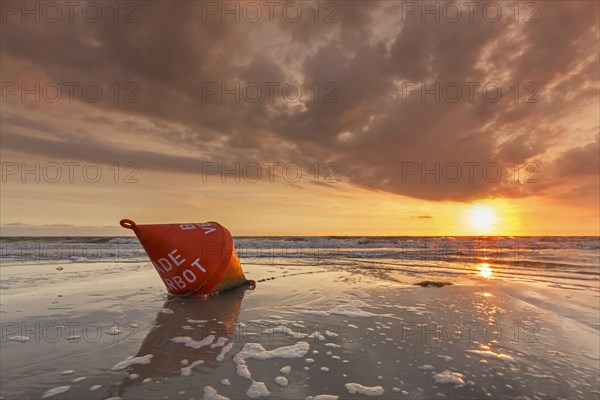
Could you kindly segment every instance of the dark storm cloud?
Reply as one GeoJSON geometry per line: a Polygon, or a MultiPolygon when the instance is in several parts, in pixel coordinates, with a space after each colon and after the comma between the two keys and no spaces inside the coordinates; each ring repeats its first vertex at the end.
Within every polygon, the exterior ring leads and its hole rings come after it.
{"type": "MultiPolygon", "coordinates": [[[[321,21],[332,9],[322,10],[317,24],[304,2],[304,18],[293,24],[276,13],[274,21],[222,23],[219,17],[207,18],[201,2],[140,2],[139,24],[116,24],[108,18],[96,23],[23,24],[13,18],[2,24],[2,68],[10,73],[2,78],[4,83],[41,70],[49,81],[135,82],[139,87],[139,103],[119,104],[106,95],[96,104],[87,104],[90,113],[76,119],[87,122],[92,133],[75,129],[67,137],[49,123],[21,116],[28,111],[11,107],[8,122],[18,129],[2,130],[2,147],[50,157],[78,157],[100,162],[130,157],[159,170],[196,172],[199,157],[206,161],[234,160],[245,161],[286,160],[306,164],[330,161],[337,163],[341,177],[363,187],[432,200],[466,200],[482,197],[519,197],[545,190],[570,174],[591,175],[597,186],[597,150],[597,137],[587,134],[576,142],[567,138],[568,121],[587,116],[578,114],[582,108],[598,100],[598,4],[594,2],[538,2],[537,23],[515,22],[506,7],[501,22],[492,23],[481,18],[482,1],[472,22],[465,18],[456,23],[403,15],[402,2],[337,2],[332,24],[321,21]],[[153,131],[139,131],[140,139],[167,142],[198,151],[198,158],[138,150],[144,142],[132,143],[130,148],[118,148],[93,135],[95,125],[114,125],[116,138],[125,128],[111,113],[145,119],[153,123],[153,131]],[[237,83],[303,83],[303,101],[293,102],[279,96],[270,102],[264,92],[258,102],[235,101],[234,96],[206,96],[207,83],[233,87],[237,83]],[[540,185],[520,185],[511,180],[508,166],[543,159],[546,173],[540,185]],[[455,83],[464,90],[458,102],[406,93],[424,85],[455,83]],[[503,95],[497,103],[482,99],[482,85],[492,82],[502,87],[503,95]],[[482,167],[492,164],[500,167],[504,175],[497,179],[482,167]],[[466,82],[478,82],[474,102],[468,99],[466,82]],[[35,136],[24,128],[37,129],[55,136],[55,140],[35,136]],[[555,145],[574,148],[557,157],[550,154],[555,145]],[[519,82],[519,101],[514,101],[514,82],[519,82]],[[314,101],[314,83],[319,82],[319,101],[314,101]],[[476,166],[474,179],[469,179],[469,165],[476,166]],[[457,164],[462,178],[455,180],[457,164]],[[591,167],[578,165],[585,158],[591,167]],[[327,95],[336,102],[323,102],[327,95]],[[537,103],[524,102],[531,96],[537,103]]],[[[127,133],[137,132],[134,124],[127,133]]]]}

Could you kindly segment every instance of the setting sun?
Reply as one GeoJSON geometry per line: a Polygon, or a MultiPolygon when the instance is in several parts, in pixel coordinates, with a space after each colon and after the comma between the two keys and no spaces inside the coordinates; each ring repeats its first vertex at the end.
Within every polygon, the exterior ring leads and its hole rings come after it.
{"type": "Polygon", "coordinates": [[[471,208],[469,215],[469,223],[472,228],[479,232],[487,232],[491,231],[494,227],[496,223],[496,215],[494,211],[491,207],[482,205],[476,205],[471,208]]]}

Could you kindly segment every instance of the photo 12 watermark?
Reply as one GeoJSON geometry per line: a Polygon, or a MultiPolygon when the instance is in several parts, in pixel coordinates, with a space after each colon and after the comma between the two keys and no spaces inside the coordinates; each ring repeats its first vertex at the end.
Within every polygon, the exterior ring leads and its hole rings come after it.
{"type": "MultiPolygon", "coordinates": [[[[116,322],[51,321],[47,322],[32,321],[10,322],[5,321],[0,324],[0,343],[4,344],[12,342],[33,344],[38,343],[62,343],[75,345],[85,343],[91,344],[103,342],[122,343],[138,343],[142,340],[164,348],[195,342],[189,337],[171,336],[172,328],[194,331],[194,337],[210,338],[214,341],[207,341],[206,346],[214,343],[216,338],[223,337],[234,343],[295,341],[299,340],[321,342],[325,340],[332,342],[338,341],[340,326],[335,323],[323,323],[303,321],[272,322],[262,321],[244,323],[236,322],[228,327],[220,321],[195,320],[185,317],[183,326],[167,326],[163,329],[158,328],[145,338],[140,335],[140,324],[134,321],[116,322]]],[[[158,315],[181,317],[176,315],[180,310],[166,307],[158,311],[158,315]]]]}
{"type": "Polygon", "coordinates": [[[135,343],[140,339],[136,337],[139,331],[139,324],[133,321],[121,323],[117,322],[109,323],[92,322],[64,321],[36,322],[38,321],[18,322],[11,322],[4,321],[0,324],[1,328],[0,337],[0,343],[14,342],[29,343],[53,343],[64,342],[72,344],[83,343],[95,343],[108,341],[113,343],[122,342],[126,342],[135,343]]]}
{"type": "Polygon", "coordinates": [[[316,183],[335,184],[340,183],[339,172],[339,166],[334,162],[315,162],[307,168],[303,168],[301,164],[294,162],[271,161],[267,162],[223,162],[219,163],[215,162],[203,162],[200,169],[202,176],[202,183],[206,183],[215,178],[219,178],[221,183],[242,183],[240,182],[253,183],[264,182],[273,183],[277,181],[282,181],[288,183],[297,183],[304,180],[309,180],[316,183]]]}
{"type": "Polygon", "coordinates": [[[537,335],[540,329],[538,323],[527,321],[516,321],[511,324],[492,323],[486,322],[468,321],[445,323],[438,323],[429,321],[425,322],[414,322],[402,321],[399,328],[400,334],[400,341],[404,343],[412,341],[421,343],[432,342],[441,342],[453,344],[460,343],[486,343],[492,341],[499,341],[503,338],[515,344],[520,343],[536,343],[540,340],[537,335]]]}
{"type": "Polygon", "coordinates": [[[93,184],[101,182],[119,183],[126,184],[136,184],[140,182],[137,176],[140,167],[134,162],[115,162],[110,165],[94,162],[77,162],[73,161],[63,162],[21,162],[7,161],[0,163],[1,177],[2,183],[15,182],[23,184],[37,184],[41,183],[54,184],[65,184],[82,183],[93,184]]]}
{"type": "Polygon", "coordinates": [[[140,86],[135,82],[120,82],[116,81],[103,83],[92,81],[81,82],[75,81],[53,82],[25,81],[4,81],[1,85],[1,99],[2,103],[14,102],[27,103],[48,103],[53,104],[61,102],[73,103],[79,101],[95,104],[103,100],[117,104],[135,104],[140,102],[140,86]]]}
{"type": "Polygon", "coordinates": [[[302,103],[306,102],[321,103],[337,103],[340,101],[338,96],[339,88],[337,82],[314,82],[306,83],[290,82],[268,81],[261,82],[223,81],[208,81],[201,84],[201,97],[202,103],[214,102],[253,103],[258,103],[265,102],[271,104],[281,101],[289,103],[302,103]]]}
{"type": "Polygon", "coordinates": [[[502,22],[531,24],[540,22],[540,8],[536,1],[488,1],[484,2],[476,1],[400,1],[401,22],[406,23],[412,22],[427,23],[459,23],[463,22],[474,23],[480,22],[494,24],[502,22]]]}
{"type": "Polygon", "coordinates": [[[539,102],[539,87],[536,82],[531,81],[502,83],[491,81],[487,82],[471,81],[455,82],[457,81],[445,82],[436,81],[432,82],[403,81],[397,84],[400,86],[403,103],[413,102],[430,103],[457,103],[462,101],[470,103],[475,103],[479,101],[483,101],[487,103],[498,103],[504,96],[514,103],[522,103],[535,104],[539,102]]]}
{"type": "Polygon", "coordinates": [[[60,23],[67,23],[72,24],[81,22],[95,24],[106,21],[118,24],[136,24],[141,21],[140,8],[138,2],[130,1],[68,1],[1,1],[1,22],[7,25],[20,23],[24,24],[39,23],[55,24],[60,23]]]}
{"type": "Polygon", "coordinates": [[[449,161],[445,162],[431,161],[406,161],[400,163],[400,176],[402,183],[430,183],[428,184],[449,183],[453,184],[460,183],[469,183],[469,184],[481,182],[490,183],[498,183],[504,178],[516,184],[534,184],[539,183],[538,175],[540,168],[538,163],[531,162],[525,163],[518,163],[504,166],[494,161],[485,162],[473,161],[449,161]]]}
{"type": "Polygon", "coordinates": [[[201,23],[215,22],[224,23],[240,23],[253,24],[262,22],[275,23],[273,22],[297,23],[308,21],[317,24],[335,24],[340,22],[339,12],[340,8],[336,1],[278,1],[268,0],[266,1],[201,1],[201,23]]]}

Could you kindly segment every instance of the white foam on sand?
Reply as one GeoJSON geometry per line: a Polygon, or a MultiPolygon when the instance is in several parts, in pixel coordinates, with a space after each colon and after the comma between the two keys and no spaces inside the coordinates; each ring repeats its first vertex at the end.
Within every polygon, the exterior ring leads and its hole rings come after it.
{"type": "Polygon", "coordinates": [[[383,387],[379,386],[368,387],[357,383],[346,383],[345,386],[346,390],[351,394],[359,393],[368,396],[378,396],[383,395],[384,391],[383,387]]]}
{"type": "Polygon", "coordinates": [[[309,310],[303,310],[302,312],[305,314],[309,315],[320,316],[330,316],[329,312],[325,311],[309,310]]]}
{"type": "Polygon", "coordinates": [[[219,355],[217,355],[216,360],[218,361],[222,361],[224,360],[225,356],[232,348],[234,343],[232,342],[223,347],[219,355]]]}
{"type": "Polygon", "coordinates": [[[361,300],[354,300],[343,304],[339,305],[328,311],[331,314],[341,315],[346,316],[351,318],[370,317],[379,315],[367,311],[363,311],[360,307],[370,307],[367,303],[361,300]]]}
{"type": "Polygon", "coordinates": [[[333,343],[326,343],[325,346],[333,348],[340,348],[341,346],[337,344],[333,343]]]}
{"type": "Polygon", "coordinates": [[[299,342],[293,345],[281,347],[271,350],[265,350],[263,346],[257,343],[246,343],[240,352],[237,353],[234,357],[234,361],[236,364],[249,358],[260,360],[265,360],[273,358],[300,358],[305,356],[308,352],[310,345],[305,342],[299,342]]]}
{"type": "Polygon", "coordinates": [[[425,365],[419,366],[418,369],[425,370],[432,370],[435,368],[432,365],[426,364],[425,365]]]}
{"type": "Polygon", "coordinates": [[[180,372],[182,376],[190,376],[191,374],[191,370],[196,366],[204,363],[204,361],[202,360],[198,360],[193,362],[188,366],[184,367],[180,369],[180,372]]]}
{"type": "Polygon", "coordinates": [[[288,386],[288,380],[286,377],[282,376],[277,376],[279,377],[274,378],[275,383],[276,383],[281,386],[284,387],[288,386]]]}
{"type": "Polygon", "coordinates": [[[76,371],[72,370],[66,370],[62,372],[61,375],[70,375],[74,373],[76,371]]]}
{"type": "Polygon", "coordinates": [[[223,347],[226,343],[228,339],[225,337],[219,337],[215,342],[210,345],[210,348],[221,347],[223,347]]]}
{"type": "Polygon", "coordinates": [[[270,395],[271,393],[266,386],[264,382],[259,382],[253,381],[253,382],[249,389],[247,390],[246,395],[249,397],[254,399],[262,397],[266,397],[270,395]]]}
{"type": "Polygon", "coordinates": [[[196,349],[212,344],[215,338],[215,335],[210,335],[199,341],[194,340],[190,337],[187,336],[183,337],[177,337],[170,339],[172,341],[176,343],[183,343],[186,347],[190,347],[196,349]]]}
{"type": "Polygon", "coordinates": [[[203,387],[203,395],[202,399],[205,400],[228,400],[230,399],[217,393],[216,389],[208,385],[203,387]]]}
{"type": "Polygon", "coordinates": [[[351,289],[344,292],[361,298],[367,298],[371,296],[365,292],[365,291],[357,289],[351,289]]]}
{"type": "Polygon", "coordinates": [[[118,327],[114,326],[112,326],[112,327],[105,331],[105,333],[112,335],[120,335],[118,334],[122,333],[122,329],[121,331],[118,327]]]}
{"type": "Polygon", "coordinates": [[[323,372],[328,372],[330,369],[327,367],[322,367],[319,369],[323,372]]]}
{"type": "Polygon", "coordinates": [[[358,329],[358,326],[357,326],[353,324],[349,324],[346,326],[353,328],[358,329]]]}
{"type": "Polygon", "coordinates": [[[338,400],[339,398],[339,396],[335,395],[323,394],[321,395],[312,396],[308,396],[307,395],[306,400],[338,400]]]}
{"type": "MultiPolygon", "coordinates": [[[[274,358],[282,358],[287,359],[304,357],[308,352],[310,347],[308,343],[304,342],[299,342],[293,345],[281,347],[271,350],[266,350],[261,344],[255,343],[246,343],[242,349],[233,357],[233,361],[236,365],[236,371],[239,376],[249,379],[252,379],[251,373],[246,364],[246,359],[266,360],[274,358]]],[[[263,396],[267,396],[271,393],[267,389],[266,385],[262,382],[256,382],[252,380],[252,384],[246,393],[248,397],[255,398],[263,396]]]]}
{"type": "Polygon", "coordinates": [[[86,377],[79,377],[74,379],[73,378],[72,383],[77,383],[82,381],[88,378],[86,377]]]}
{"type": "Polygon", "coordinates": [[[220,381],[220,383],[223,385],[230,386],[231,384],[232,383],[228,380],[230,379],[225,378],[220,381]]]}
{"type": "Polygon", "coordinates": [[[236,371],[238,375],[242,377],[247,379],[251,379],[251,374],[245,362],[241,362],[243,363],[237,364],[236,371]]]}
{"type": "Polygon", "coordinates": [[[149,364],[153,356],[153,354],[149,354],[144,356],[131,358],[124,361],[118,363],[111,368],[113,371],[126,369],[127,368],[132,365],[137,364],[149,364]]]}
{"type": "Polygon", "coordinates": [[[329,310],[325,311],[305,310],[301,310],[304,314],[320,316],[330,316],[331,314],[340,315],[352,318],[356,318],[377,316],[380,314],[376,314],[366,311],[362,310],[361,307],[371,307],[367,303],[361,300],[351,300],[337,306],[329,310]]]}
{"type": "Polygon", "coordinates": [[[89,390],[90,391],[95,391],[99,390],[102,386],[103,385],[94,385],[90,387],[89,390]]]}
{"type": "Polygon", "coordinates": [[[30,338],[26,336],[21,335],[17,335],[15,336],[11,336],[6,340],[10,341],[25,342],[26,342],[30,340],[30,338]]]}
{"type": "Polygon", "coordinates": [[[290,373],[292,368],[290,367],[292,366],[285,366],[280,369],[280,371],[281,373],[286,374],[290,373]]]}
{"type": "Polygon", "coordinates": [[[452,372],[448,370],[446,370],[440,373],[433,375],[433,378],[436,383],[443,384],[452,383],[456,385],[456,387],[461,387],[465,385],[464,379],[464,375],[460,373],[456,372],[452,372]]]}
{"type": "Polygon", "coordinates": [[[320,341],[324,341],[325,339],[325,337],[321,334],[320,333],[315,331],[311,334],[306,336],[307,338],[311,338],[318,339],[320,341]]]}
{"type": "Polygon", "coordinates": [[[66,392],[71,389],[71,386],[59,386],[61,387],[56,387],[48,390],[42,395],[42,399],[44,399],[52,397],[66,392]]]}
{"type": "Polygon", "coordinates": [[[467,351],[472,353],[477,354],[483,357],[495,359],[508,362],[513,362],[515,361],[513,357],[509,355],[500,353],[495,353],[489,350],[467,350],[467,351]]]}
{"type": "Polygon", "coordinates": [[[162,308],[160,311],[161,313],[166,314],[172,314],[176,313],[171,309],[167,308],[162,308]]]}
{"type": "Polygon", "coordinates": [[[298,339],[304,338],[308,335],[306,334],[300,333],[293,330],[287,327],[282,325],[278,325],[265,330],[261,333],[273,334],[278,333],[280,333],[284,335],[289,338],[298,339]]]}
{"type": "Polygon", "coordinates": [[[189,323],[200,324],[208,322],[208,320],[201,320],[187,319],[188,324],[189,323]]]}

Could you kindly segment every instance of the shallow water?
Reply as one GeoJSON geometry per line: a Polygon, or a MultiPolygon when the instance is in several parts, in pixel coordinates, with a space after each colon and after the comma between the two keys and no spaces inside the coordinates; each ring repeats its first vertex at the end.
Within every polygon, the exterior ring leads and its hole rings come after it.
{"type": "MultiPolygon", "coordinates": [[[[483,260],[402,259],[388,255],[391,241],[407,239],[374,238],[317,239],[321,241],[344,241],[343,255],[311,257],[241,257],[248,278],[261,281],[255,290],[238,290],[208,299],[167,299],[164,287],[149,262],[142,259],[125,262],[3,261],[0,281],[2,289],[1,394],[4,398],[73,398],[200,398],[217,394],[233,398],[250,398],[268,393],[271,398],[301,398],[326,394],[346,398],[361,398],[370,394],[382,398],[597,398],[600,390],[597,378],[600,372],[598,266],[587,260],[599,260],[593,240],[547,241],[554,263],[520,261],[528,265],[497,262],[500,257],[483,260]],[[453,286],[422,288],[413,284],[428,279],[451,281],[453,286]],[[8,340],[18,336],[28,337],[28,341],[8,340]],[[376,248],[373,242],[381,242],[385,247],[376,248]]],[[[245,239],[257,249],[256,243],[312,243],[303,249],[322,250],[309,240],[266,239],[245,239]]]]}

